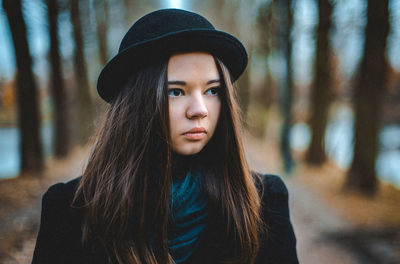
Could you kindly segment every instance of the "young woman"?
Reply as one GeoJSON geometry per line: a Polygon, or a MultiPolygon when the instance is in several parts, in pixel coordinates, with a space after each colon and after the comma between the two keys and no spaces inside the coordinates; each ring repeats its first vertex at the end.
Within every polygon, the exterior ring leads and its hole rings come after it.
{"type": "Polygon", "coordinates": [[[297,263],[296,240],[289,217],[287,188],[278,176],[251,173],[245,159],[240,133],[240,122],[233,83],[246,68],[247,54],[244,47],[235,37],[215,29],[204,17],[191,12],[175,9],[165,9],[153,12],[143,17],[133,25],[122,40],[118,54],[106,65],[99,76],[97,88],[100,96],[110,104],[88,164],[82,176],[67,183],[60,183],[50,187],[43,197],[41,223],[32,263],[116,263],[121,264],[146,263],[297,263]]]}

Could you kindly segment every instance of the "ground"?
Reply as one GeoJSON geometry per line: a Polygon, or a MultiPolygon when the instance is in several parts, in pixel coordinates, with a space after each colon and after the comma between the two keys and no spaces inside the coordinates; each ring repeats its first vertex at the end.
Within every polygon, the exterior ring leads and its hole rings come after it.
{"type": "Polygon", "coordinates": [[[0,180],[0,263],[9,264],[21,264],[30,263],[40,220],[40,212],[41,196],[51,184],[60,181],[66,181],[81,174],[86,163],[89,152],[89,147],[75,147],[67,158],[59,161],[50,159],[47,163],[45,172],[39,175],[31,174],[27,174],[21,177],[10,179],[4,179],[0,180]]]}
{"type": "MultiPolygon", "coordinates": [[[[382,184],[379,194],[374,198],[365,198],[355,194],[344,194],[339,190],[344,178],[345,173],[329,162],[321,168],[309,168],[303,165],[298,165],[293,173],[289,177],[282,173],[280,156],[276,154],[277,146],[273,139],[260,141],[247,134],[245,138],[245,147],[249,163],[254,170],[261,172],[281,175],[289,190],[289,195],[291,217],[297,239],[297,247],[300,263],[320,263],[325,261],[331,264],[362,263],[400,263],[400,212],[399,208],[400,200],[400,191],[394,187],[382,184]]],[[[81,174],[87,160],[89,152],[89,147],[75,148],[67,159],[60,161],[49,161],[45,173],[38,178],[30,174],[20,178],[0,181],[0,263],[10,264],[19,263],[30,263],[40,218],[40,198],[44,191],[52,184],[59,181],[66,181],[81,174]]]]}

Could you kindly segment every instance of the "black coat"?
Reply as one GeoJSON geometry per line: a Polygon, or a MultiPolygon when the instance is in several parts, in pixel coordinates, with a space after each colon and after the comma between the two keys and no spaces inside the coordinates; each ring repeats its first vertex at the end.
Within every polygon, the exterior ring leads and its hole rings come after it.
{"type": "MultiPolygon", "coordinates": [[[[42,208],[40,228],[37,239],[33,257],[32,264],[73,264],[87,263],[99,264],[104,263],[105,256],[103,250],[97,250],[91,251],[83,248],[81,244],[81,224],[83,217],[83,213],[80,209],[72,208],[70,205],[75,191],[80,179],[80,177],[65,183],[59,183],[50,187],[44,195],[42,201],[42,208]]],[[[264,193],[262,199],[263,206],[262,213],[268,232],[261,237],[261,246],[257,257],[256,264],[287,264],[298,263],[296,249],[296,240],[292,225],[290,221],[288,202],[288,191],[283,181],[278,176],[272,175],[263,175],[264,189],[264,193]]],[[[196,262],[197,258],[202,257],[202,263],[212,263],[215,255],[213,254],[219,254],[218,248],[212,248],[212,243],[208,243],[206,239],[202,239],[199,247],[187,263],[196,262]]],[[[213,219],[209,215],[209,221],[213,221],[213,219]]]]}

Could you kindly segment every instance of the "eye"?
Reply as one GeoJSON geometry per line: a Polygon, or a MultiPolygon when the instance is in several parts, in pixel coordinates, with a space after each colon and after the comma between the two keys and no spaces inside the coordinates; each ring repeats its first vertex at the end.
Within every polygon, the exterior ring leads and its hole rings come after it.
{"type": "Polygon", "coordinates": [[[213,96],[215,96],[219,95],[219,93],[220,87],[215,87],[208,89],[206,92],[206,94],[213,96]]]}
{"type": "Polygon", "coordinates": [[[173,88],[173,89],[168,90],[168,96],[173,97],[183,96],[184,95],[183,90],[177,88],[173,88]]]}

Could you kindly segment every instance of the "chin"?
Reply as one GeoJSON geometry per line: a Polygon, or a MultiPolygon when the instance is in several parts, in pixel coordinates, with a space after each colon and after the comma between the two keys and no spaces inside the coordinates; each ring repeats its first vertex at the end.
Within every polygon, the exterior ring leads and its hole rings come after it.
{"type": "Polygon", "coordinates": [[[204,147],[204,146],[202,143],[201,145],[187,146],[176,147],[172,149],[178,154],[183,155],[194,155],[199,153],[204,147]]]}

